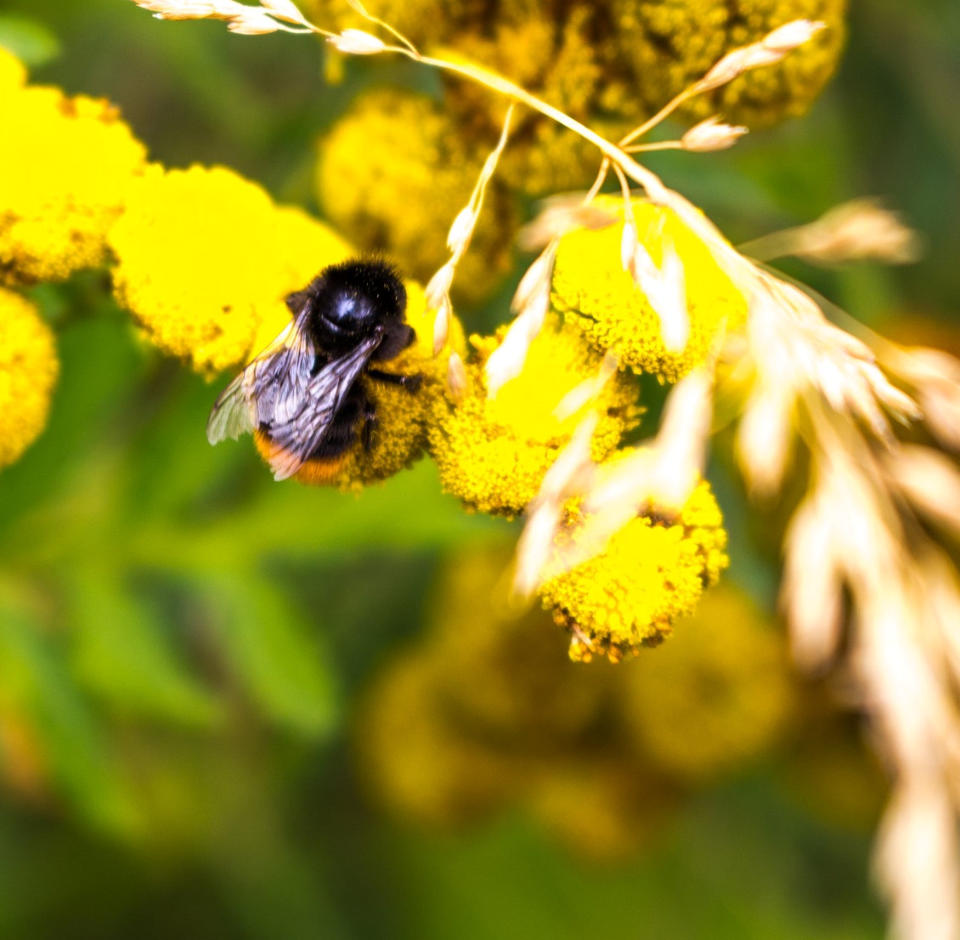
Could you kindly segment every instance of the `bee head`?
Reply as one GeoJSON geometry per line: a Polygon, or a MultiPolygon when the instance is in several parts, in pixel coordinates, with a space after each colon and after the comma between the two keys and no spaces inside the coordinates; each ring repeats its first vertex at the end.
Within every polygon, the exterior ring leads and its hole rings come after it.
{"type": "Polygon", "coordinates": [[[406,291],[396,272],[387,264],[379,261],[353,260],[325,268],[305,290],[290,295],[286,302],[295,316],[301,312],[305,303],[311,304],[307,328],[321,347],[339,339],[364,336],[379,326],[403,319],[406,302],[406,291]]]}

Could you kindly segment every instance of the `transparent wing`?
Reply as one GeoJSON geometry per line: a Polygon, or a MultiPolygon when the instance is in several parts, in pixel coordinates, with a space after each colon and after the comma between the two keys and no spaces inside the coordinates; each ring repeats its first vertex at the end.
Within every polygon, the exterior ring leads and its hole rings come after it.
{"type": "Polygon", "coordinates": [[[262,422],[287,421],[302,405],[314,358],[313,351],[300,326],[305,310],[298,319],[292,322],[228,385],[215,402],[207,424],[207,439],[212,445],[228,438],[234,439],[259,427],[262,422]]]}
{"type": "Polygon", "coordinates": [[[307,384],[302,409],[285,422],[275,423],[269,428],[269,436],[278,449],[269,461],[276,480],[281,480],[293,476],[321,443],[348,394],[382,339],[383,334],[379,331],[362,341],[347,354],[326,364],[307,384]]]}

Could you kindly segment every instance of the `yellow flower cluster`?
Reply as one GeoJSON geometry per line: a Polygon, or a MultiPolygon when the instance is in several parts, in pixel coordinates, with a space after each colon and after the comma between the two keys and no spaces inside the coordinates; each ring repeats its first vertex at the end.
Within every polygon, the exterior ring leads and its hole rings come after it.
{"type": "MultiPolygon", "coordinates": [[[[448,116],[427,96],[395,91],[377,91],[361,97],[321,143],[317,172],[318,198],[332,221],[365,250],[383,252],[396,262],[405,274],[426,281],[446,260],[450,253],[446,245],[447,230],[454,215],[468,202],[485,153],[468,149],[448,116]]],[[[462,300],[477,301],[487,294],[509,269],[512,237],[517,222],[513,205],[499,183],[489,186],[486,201],[468,252],[459,266],[454,290],[462,300]]]]}
{"type": "MultiPolygon", "coordinates": [[[[575,118],[587,121],[616,139],[629,128],[623,116],[636,114],[616,73],[609,67],[613,44],[602,32],[602,5],[557,5],[545,3],[500,3],[485,29],[479,23],[462,32],[453,43],[460,54],[510,78],[575,118]]],[[[585,186],[597,166],[597,152],[576,135],[529,111],[518,115],[499,172],[511,187],[532,196],[585,186]]],[[[502,103],[486,90],[465,82],[450,82],[446,89],[445,104],[454,116],[461,135],[473,140],[493,140],[499,131],[503,116],[502,103]]]]}
{"type": "MultiPolygon", "coordinates": [[[[522,373],[502,387],[493,399],[488,398],[483,373],[485,363],[504,335],[502,328],[495,337],[471,337],[476,357],[468,366],[468,388],[459,402],[439,398],[430,431],[430,451],[437,464],[444,489],[461,499],[469,509],[511,517],[522,512],[536,494],[546,472],[570,438],[579,420],[576,414],[560,420],[554,412],[565,396],[582,382],[596,376],[602,357],[588,348],[577,328],[551,317],[531,345],[522,373]]],[[[600,461],[613,451],[626,431],[636,426],[640,415],[637,388],[627,374],[618,374],[602,391],[595,405],[601,415],[592,443],[593,458],[600,461]]]]}
{"type": "Polygon", "coordinates": [[[796,703],[782,636],[746,596],[730,588],[709,593],[693,618],[683,623],[669,643],[654,655],[640,657],[625,673],[621,693],[625,732],[659,765],[677,777],[690,781],[713,776],[740,765],[784,733],[796,703]]]}
{"type": "MultiPolygon", "coordinates": [[[[665,246],[671,244],[683,265],[689,326],[689,338],[682,352],[668,351],[662,337],[660,318],[641,288],[622,267],[620,249],[623,221],[598,230],[578,229],[560,239],[553,281],[554,307],[579,327],[599,350],[613,350],[622,364],[673,382],[703,361],[721,329],[736,329],[745,321],[747,306],[745,298],[715,260],[706,244],[669,209],[636,199],[634,211],[638,239],[657,266],[661,265],[665,246]]],[[[601,197],[596,203],[622,219],[624,206],[618,197],[601,197]]]]}
{"type": "Polygon", "coordinates": [[[189,359],[195,369],[208,372],[243,364],[282,329],[290,319],[283,300],[287,294],[304,286],[324,266],[347,258],[350,246],[328,228],[295,209],[279,209],[260,186],[223,167],[168,170],[153,165],[130,191],[124,214],[109,233],[109,245],[117,260],[112,277],[118,303],[130,310],[151,341],[166,352],[189,359]]]}
{"type": "Polygon", "coordinates": [[[16,461],[37,437],[45,426],[52,393],[59,369],[53,334],[41,319],[34,305],[16,293],[0,288],[0,468],[16,461]]]}
{"type": "Polygon", "coordinates": [[[0,149],[0,283],[21,284],[64,279],[78,269],[101,265],[106,258],[106,233],[122,208],[131,184],[143,170],[146,152],[109,102],[84,96],[68,97],[56,88],[23,85],[24,69],[10,54],[0,50],[0,119],[6,143],[0,149]]]}
{"type": "Polygon", "coordinates": [[[652,113],[703,75],[729,50],[754,42],[786,22],[804,18],[826,22],[828,29],[775,65],[752,70],[709,95],[699,96],[684,104],[683,112],[696,120],[719,112],[729,121],[754,127],[772,124],[784,118],[804,113],[834,72],[844,43],[847,0],[670,0],[609,0],[613,28],[618,38],[621,62],[635,80],[632,87],[652,113]]]}
{"type": "Polygon", "coordinates": [[[586,670],[568,661],[543,611],[531,610],[519,618],[507,607],[505,573],[509,554],[496,545],[455,556],[443,571],[426,638],[391,665],[374,685],[355,731],[355,742],[367,784],[381,802],[404,817],[452,826],[518,803],[578,854],[601,859],[623,857],[647,842],[689,790],[747,763],[779,741],[795,703],[781,636],[760,618],[749,599],[729,587],[712,594],[678,633],[690,638],[615,669],[602,663],[586,670]]]}
{"type": "Polygon", "coordinates": [[[446,567],[433,608],[431,632],[422,643],[391,664],[372,688],[354,737],[366,784],[380,802],[400,816],[431,824],[458,825],[520,803],[572,849],[590,857],[611,858],[630,853],[651,834],[678,788],[616,741],[598,749],[593,742],[608,739],[616,682],[613,669],[579,669],[566,657],[547,618],[535,609],[517,621],[507,611],[502,577],[509,554],[496,546],[464,553],[446,567]]]}
{"type": "MultiPolygon", "coordinates": [[[[618,662],[624,655],[636,654],[642,646],[657,646],[671,631],[675,619],[692,613],[705,588],[715,584],[728,562],[721,512],[705,480],[699,484],[674,521],[643,514],[630,521],[611,538],[604,551],[547,581],[541,588],[542,604],[552,611],[557,623],[573,632],[569,655],[576,660],[588,661],[597,653],[618,662]]],[[[580,535],[581,513],[574,507],[568,516],[568,543],[575,545],[580,535]]],[[[622,451],[606,465],[611,467],[629,451],[622,451]]],[[[561,542],[560,551],[569,546],[561,542]]]]}
{"type": "MultiPolygon", "coordinates": [[[[431,44],[456,34],[458,29],[484,15],[488,0],[365,0],[364,6],[373,15],[387,22],[418,45],[431,44]]],[[[346,0],[301,0],[299,6],[314,22],[326,27],[370,29],[370,24],[354,10],[346,0]]]]}
{"type": "MultiPolygon", "coordinates": [[[[123,216],[110,233],[110,244],[117,260],[113,273],[116,299],[133,313],[151,342],[169,353],[189,359],[197,370],[209,372],[243,364],[272,342],[290,321],[285,295],[306,285],[323,267],[354,254],[346,241],[298,209],[277,207],[262,188],[225,168],[195,166],[183,171],[152,167],[132,192],[123,216]]],[[[427,419],[445,381],[446,358],[432,356],[433,315],[427,311],[423,288],[411,281],[406,283],[408,302],[406,317],[417,334],[417,343],[382,367],[387,371],[422,374],[425,382],[415,395],[401,387],[371,382],[369,388],[378,410],[378,424],[369,449],[355,448],[323,475],[304,472],[300,481],[351,488],[390,477],[423,454],[427,419]]],[[[462,331],[454,321],[449,347],[464,352],[462,331]]],[[[257,446],[266,458],[269,445],[257,439],[257,446]]]]}
{"type": "Polygon", "coordinates": [[[878,755],[870,749],[869,732],[865,718],[849,710],[849,702],[842,701],[842,694],[822,680],[801,689],[803,722],[795,722],[794,734],[785,753],[786,759],[783,774],[787,788],[802,805],[832,826],[866,833],[875,829],[889,795],[890,782],[878,755]]]}
{"type": "MultiPolygon", "coordinates": [[[[681,113],[694,120],[719,112],[727,119],[753,126],[768,125],[805,111],[833,73],[844,43],[846,0],[603,0],[593,3],[558,0],[472,0],[466,4],[442,0],[374,0],[369,9],[427,48],[438,46],[503,74],[562,110],[615,140],[704,74],[729,50],[757,40],[776,27],[800,17],[825,21],[829,29],[779,63],[748,72],[725,87],[686,102],[681,113]]],[[[577,136],[532,113],[519,114],[498,174],[514,189],[532,196],[581,187],[590,180],[597,163],[596,151],[577,136]]],[[[444,76],[443,110],[452,117],[445,122],[443,150],[482,151],[489,149],[499,132],[504,110],[500,98],[470,83],[444,76]]],[[[437,168],[433,130],[415,120],[383,122],[366,113],[362,128],[355,113],[347,116],[359,144],[349,158],[385,166],[396,145],[370,146],[387,129],[391,141],[399,137],[403,161],[421,159],[424,173],[437,168]]],[[[307,3],[309,11],[323,24],[370,27],[342,0],[334,4],[307,3]]],[[[390,239],[393,227],[403,230],[404,218],[379,206],[371,218],[387,228],[374,233],[381,243],[390,239]]],[[[365,248],[375,247],[369,230],[350,234],[365,248]]],[[[399,200],[409,205],[421,195],[415,187],[399,200]]],[[[410,272],[425,278],[429,273],[411,268],[410,272]]],[[[336,184],[335,180],[322,184],[323,191],[336,184]]]]}
{"type": "Polygon", "coordinates": [[[366,708],[360,710],[357,725],[358,762],[369,786],[375,791],[379,801],[398,816],[437,826],[463,822],[487,814],[503,802],[515,784],[514,770],[507,761],[492,756],[485,747],[466,737],[442,707],[433,681],[439,661],[416,654],[401,658],[381,678],[366,708]]]}
{"type": "Polygon", "coordinates": [[[10,93],[22,87],[26,83],[27,75],[25,67],[14,55],[0,46],[0,89],[6,93],[10,93]]]}

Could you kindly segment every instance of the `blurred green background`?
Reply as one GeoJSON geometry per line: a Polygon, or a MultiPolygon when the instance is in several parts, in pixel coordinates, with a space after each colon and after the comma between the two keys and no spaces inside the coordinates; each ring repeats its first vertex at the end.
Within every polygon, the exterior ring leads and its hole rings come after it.
{"type": "MultiPolygon", "coordinates": [[[[208,447],[202,429],[217,388],[145,348],[109,300],[100,274],[34,292],[59,335],[62,370],[49,428],[22,460],[0,474],[0,778],[0,937],[477,937],[872,937],[882,934],[882,911],[869,886],[870,826],[827,822],[789,794],[777,752],[693,794],[641,852],[599,865],[563,847],[523,812],[509,809],[466,828],[439,831],[387,816],[369,799],[351,758],[350,735],[357,704],[377,672],[422,629],[442,562],[516,529],[464,512],[440,492],[429,462],[357,497],[272,483],[250,447],[208,447]]],[[[711,156],[657,155],[650,165],[706,209],[735,241],[811,219],[840,201],[860,195],[881,196],[923,234],[927,250],[920,264],[892,270],[870,265],[832,272],[789,267],[856,315],[901,337],[960,348],[954,312],[960,308],[960,58],[960,6],[953,0],[861,0],[852,4],[849,45],[839,75],[808,117],[751,136],[731,152],[711,156]]],[[[0,39],[31,61],[33,79],[114,100],[154,157],[170,165],[219,161],[264,184],[278,199],[312,207],[317,136],[342,113],[359,89],[386,82],[430,89],[430,78],[404,66],[362,61],[336,86],[323,83],[323,49],[305,38],[228,36],[220,24],[161,24],[126,0],[8,0],[0,3],[0,39]]],[[[772,608],[777,559],[721,454],[712,473],[731,531],[732,578],[772,608]]],[[[506,317],[505,293],[483,311],[463,311],[469,328],[506,317]]]]}

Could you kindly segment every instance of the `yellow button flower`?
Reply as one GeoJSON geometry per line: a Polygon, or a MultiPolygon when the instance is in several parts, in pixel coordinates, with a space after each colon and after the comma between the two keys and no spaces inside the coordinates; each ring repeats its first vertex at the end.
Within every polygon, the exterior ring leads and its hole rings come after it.
{"type": "Polygon", "coordinates": [[[39,316],[35,306],[16,293],[0,288],[0,468],[16,461],[42,431],[46,423],[52,393],[59,369],[53,334],[39,316]]]}
{"type": "MultiPolygon", "coordinates": [[[[468,18],[476,18],[482,15],[481,4],[478,0],[365,0],[364,6],[373,15],[388,23],[418,45],[447,39],[456,33],[461,23],[468,18]]],[[[370,31],[370,22],[355,12],[347,0],[300,0],[300,9],[319,26],[326,28],[357,28],[370,31]]]]}
{"type": "Polygon", "coordinates": [[[153,165],[131,192],[126,210],[109,235],[117,263],[112,275],[117,302],[129,309],[150,340],[166,352],[189,360],[197,371],[209,372],[242,365],[281,330],[290,316],[283,300],[288,293],[302,288],[321,268],[350,256],[350,247],[322,224],[312,220],[298,210],[278,209],[262,187],[223,167],[198,167],[169,171],[153,165]]]}
{"type": "Polygon", "coordinates": [[[520,617],[508,599],[511,552],[500,544],[457,553],[443,568],[432,607],[430,645],[436,659],[444,664],[434,680],[449,708],[463,716],[475,732],[500,742],[513,741],[513,750],[551,752],[586,735],[609,707],[613,668],[584,670],[569,661],[562,641],[544,611],[534,606],[520,617]]]}
{"type": "MultiPolygon", "coordinates": [[[[621,265],[622,221],[599,230],[580,229],[569,233],[560,240],[553,281],[553,299],[555,308],[580,327],[593,345],[602,350],[612,350],[623,364],[674,382],[705,359],[719,330],[738,328],[746,318],[746,301],[714,259],[709,249],[671,210],[641,201],[634,201],[634,211],[638,239],[658,267],[662,262],[665,245],[671,245],[684,269],[689,335],[685,347],[679,352],[668,351],[662,335],[660,318],[640,286],[621,265]]],[[[597,204],[623,220],[623,203],[616,197],[597,199],[597,204]]]]}
{"type": "Polygon", "coordinates": [[[4,48],[0,46],[0,90],[5,94],[11,94],[15,90],[20,88],[25,84],[27,75],[25,68],[18,58],[4,48]]]}
{"type": "Polygon", "coordinates": [[[647,845],[672,818],[684,794],[677,785],[649,767],[639,766],[624,756],[619,740],[605,753],[592,753],[586,748],[548,768],[533,782],[529,803],[532,814],[576,854],[594,862],[616,862],[630,857],[647,845]]]}
{"type": "MultiPolygon", "coordinates": [[[[362,249],[386,253],[405,274],[426,282],[448,258],[447,233],[455,214],[467,204],[487,151],[482,145],[472,149],[465,145],[462,132],[427,96],[391,91],[376,91],[360,98],[322,142],[317,170],[318,197],[330,219],[362,249]]],[[[453,293],[465,301],[477,301],[487,294],[509,270],[512,235],[516,222],[513,204],[496,179],[490,186],[468,251],[458,267],[453,293]]]]}
{"type": "MultiPolygon", "coordinates": [[[[658,645],[671,631],[675,619],[692,613],[706,586],[714,584],[728,563],[722,515],[706,481],[699,483],[674,522],[644,514],[633,519],[610,539],[604,552],[547,581],[540,589],[541,599],[558,624],[573,632],[569,654],[575,659],[588,661],[594,655],[605,655],[614,662],[644,646],[658,645]]],[[[579,513],[574,507],[568,520],[570,537],[576,542],[579,513]]]]}
{"type": "Polygon", "coordinates": [[[499,754],[464,732],[453,719],[436,690],[435,677],[443,662],[418,650],[393,663],[374,686],[360,714],[355,736],[357,758],[363,782],[381,803],[400,816],[435,825],[461,823],[497,808],[516,786],[518,769],[506,755],[499,754]]]}
{"type": "Polygon", "coordinates": [[[4,53],[0,86],[0,116],[5,142],[0,151],[0,283],[21,284],[64,279],[78,269],[101,265],[106,257],[106,234],[122,208],[130,185],[144,168],[145,150],[109,102],[81,96],[65,97],[59,89],[33,86],[18,88],[23,75],[4,53]]]}
{"type": "MultiPolygon", "coordinates": [[[[377,364],[378,369],[399,374],[423,376],[421,386],[414,392],[399,386],[366,379],[368,392],[377,409],[377,421],[369,450],[357,445],[324,468],[309,467],[296,477],[301,482],[352,489],[383,480],[410,466],[423,455],[427,440],[427,426],[439,400],[443,399],[446,382],[448,355],[454,350],[462,355],[465,344],[462,328],[456,318],[452,318],[447,348],[433,357],[433,313],[427,310],[424,289],[417,282],[408,281],[404,283],[407,293],[406,321],[415,330],[416,342],[394,359],[377,364]]],[[[257,445],[266,458],[268,445],[257,437],[257,445]]],[[[270,336],[271,340],[287,323],[282,323],[270,336]]]]}
{"type": "Polygon", "coordinates": [[[823,20],[829,28],[775,65],[751,70],[713,93],[695,97],[683,106],[682,113],[697,120],[719,112],[728,121],[759,127],[806,112],[835,70],[844,41],[847,0],[670,0],[611,0],[611,13],[623,64],[635,77],[634,87],[650,114],[702,76],[727,52],[758,40],[775,28],[797,19],[823,20]]]}
{"type": "Polygon", "coordinates": [[[723,586],[707,593],[693,617],[677,625],[671,640],[655,651],[641,656],[625,670],[621,712],[624,726],[642,752],[659,767],[681,779],[694,781],[738,767],[761,752],[783,732],[794,703],[784,636],[760,612],[747,595],[735,587],[723,586]]]}
{"type": "MultiPolygon", "coordinates": [[[[544,475],[569,440],[580,416],[574,415],[560,421],[554,412],[564,396],[586,379],[595,377],[603,357],[586,346],[577,328],[550,317],[530,348],[523,371],[501,389],[494,399],[488,399],[483,377],[483,365],[504,334],[502,329],[496,337],[470,338],[478,356],[468,367],[468,387],[461,402],[440,401],[430,432],[430,450],[437,464],[444,489],[460,498],[470,509],[508,516],[519,514],[536,495],[544,475]]],[[[597,402],[601,417],[591,445],[594,459],[601,460],[617,446],[626,431],[636,426],[640,415],[636,387],[627,374],[620,374],[608,383],[597,402]]]]}

